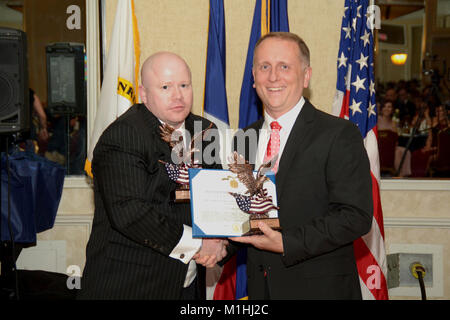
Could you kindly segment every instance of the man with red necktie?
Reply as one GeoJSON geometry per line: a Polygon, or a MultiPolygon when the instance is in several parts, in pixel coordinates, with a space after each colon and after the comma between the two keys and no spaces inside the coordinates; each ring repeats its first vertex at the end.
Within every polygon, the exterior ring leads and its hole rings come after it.
{"type": "MultiPolygon", "coordinates": [[[[282,232],[274,231],[262,222],[259,226],[264,235],[232,238],[234,242],[248,244],[247,262],[248,290],[249,299],[361,299],[361,291],[353,248],[353,241],[370,231],[373,213],[372,194],[369,162],[359,130],[350,122],[327,114],[315,108],[303,95],[303,89],[308,87],[312,70],[309,63],[309,50],[304,41],[295,34],[282,32],[264,35],[255,46],[253,66],[254,86],[264,106],[264,117],[244,130],[256,130],[258,137],[258,145],[245,144],[245,158],[256,167],[278,154],[278,161],[275,167],[279,216],[282,232]],[[256,159],[250,159],[250,155],[256,155],[256,159]]],[[[235,245],[231,245],[228,251],[233,252],[235,245]]]]}

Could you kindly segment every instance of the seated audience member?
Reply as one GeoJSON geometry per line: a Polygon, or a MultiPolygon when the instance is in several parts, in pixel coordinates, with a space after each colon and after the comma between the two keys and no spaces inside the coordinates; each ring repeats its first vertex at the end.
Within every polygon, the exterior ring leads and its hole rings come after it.
{"type": "Polygon", "coordinates": [[[430,120],[431,125],[429,129],[429,134],[427,138],[426,144],[422,150],[423,152],[427,152],[431,151],[436,152],[437,148],[437,136],[440,131],[450,127],[450,122],[447,115],[446,110],[444,105],[439,105],[435,111],[437,115],[430,120]]]}
{"type": "Polygon", "coordinates": [[[386,101],[390,101],[394,104],[394,108],[397,101],[397,94],[395,88],[389,87],[391,88],[387,88],[385,93],[385,97],[384,97],[386,101]]]}
{"type": "Polygon", "coordinates": [[[400,118],[403,119],[409,119],[413,117],[416,112],[416,106],[412,100],[411,97],[410,93],[408,92],[406,88],[400,88],[397,93],[398,99],[396,105],[396,107],[398,107],[400,111],[400,118]]]}
{"type": "Polygon", "coordinates": [[[412,155],[412,176],[415,177],[426,176],[429,168],[430,163],[436,160],[437,155],[438,137],[439,132],[449,127],[449,123],[445,108],[442,104],[436,108],[436,116],[429,120],[431,124],[429,130],[428,128],[429,133],[426,142],[425,146],[419,150],[414,151],[412,155]]]}
{"type": "Polygon", "coordinates": [[[411,127],[415,127],[416,126],[418,121],[420,121],[420,123],[417,128],[417,134],[427,134],[432,125],[432,121],[430,113],[430,107],[428,103],[424,101],[424,100],[420,95],[416,97],[415,98],[416,111],[411,120],[411,127]]]}
{"type": "Polygon", "coordinates": [[[393,119],[394,112],[393,103],[388,100],[381,104],[381,108],[379,112],[377,126],[378,124],[378,130],[389,130],[393,131],[397,133],[398,128],[398,124],[393,119]]]}
{"type": "Polygon", "coordinates": [[[436,108],[436,115],[432,120],[432,130],[438,130],[436,131],[442,130],[449,127],[450,125],[449,116],[448,118],[448,113],[445,106],[441,105],[436,108]]]}
{"type": "MultiPolygon", "coordinates": [[[[378,118],[378,130],[390,130],[397,133],[398,128],[398,124],[393,120],[393,103],[389,97],[382,105],[378,118]]],[[[408,150],[403,161],[402,167],[398,175],[398,176],[403,177],[411,175],[411,152],[408,150]]],[[[405,147],[400,146],[396,146],[395,150],[394,163],[395,170],[398,171],[403,155],[405,151],[405,147]]]]}
{"type": "Polygon", "coordinates": [[[450,149],[448,136],[449,132],[450,124],[448,113],[444,105],[441,105],[436,108],[436,116],[433,120],[433,125],[431,131],[431,139],[429,139],[427,146],[430,145],[430,149],[433,153],[429,159],[430,173],[433,176],[439,176],[448,177],[450,173],[450,160],[448,154],[450,149]]]}

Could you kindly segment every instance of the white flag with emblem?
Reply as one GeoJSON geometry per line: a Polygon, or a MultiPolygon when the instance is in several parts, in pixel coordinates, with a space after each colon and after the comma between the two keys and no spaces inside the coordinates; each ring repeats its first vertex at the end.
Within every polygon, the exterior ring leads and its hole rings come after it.
{"type": "Polygon", "coordinates": [[[134,0],[118,0],[113,28],[104,73],[104,77],[101,90],[99,103],[96,112],[95,121],[91,135],[87,158],[85,166],[85,170],[92,178],[91,167],[91,163],[94,149],[100,136],[107,127],[130,107],[137,102],[137,92],[139,68],[139,37],[136,18],[134,12],[134,0]]]}

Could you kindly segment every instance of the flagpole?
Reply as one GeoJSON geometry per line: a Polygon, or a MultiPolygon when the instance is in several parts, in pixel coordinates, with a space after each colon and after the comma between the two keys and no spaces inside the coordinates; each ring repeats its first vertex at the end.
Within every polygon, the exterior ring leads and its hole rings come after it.
{"type": "Polygon", "coordinates": [[[86,45],[87,65],[86,64],[87,71],[87,127],[87,146],[89,146],[94,124],[100,91],[100,57],[99,12],[98,1],[86,1],[86,26],[87,30],[86,35],[86,39],[87,47],[86,45]]]}

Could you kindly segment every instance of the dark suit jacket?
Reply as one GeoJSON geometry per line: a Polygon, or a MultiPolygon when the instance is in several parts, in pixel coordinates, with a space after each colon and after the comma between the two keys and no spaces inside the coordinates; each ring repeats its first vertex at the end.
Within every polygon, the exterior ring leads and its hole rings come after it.
{"type": "MultiPolygon", "coordinates": [[[[249,247],[247,260],[248,286],[249,299],[263,299],[266,280],[271,299],[344,299],[361,298],[360,287],[353,250],[353,241],[370,231],[373,213],[370,168],[368,159],[359,130],[349,121],[337,118],[316,109],[306,100],[304,105],[293,127],[283,152],[276,177],[277,194],[285,255],[264,251],[249,247]]],[[[251,125],[244,130],[254,129],[259,131],[263,124],[263,119],[251,125]]],[[[253,149],[258,146],[246,144],[246,154],[257,154],[253,149]]]]}
{"type": "MultiPolygon", "coordinates": [[[[176,183],[170,181],[163,165],[158,160],[171,161],[171,155],[169,145],[162,141],[159,134],[159,120],[141,103],[132,107],[108,127],[101,136],[94,151],[93,163],[95,210],[92,230],[86,252],[86,265],[83,273],[82,286],[78,298],[83,299],[180,299],[188,265],[168,256],[180,240],[183,232],[183,224],[191,226],[191,217],[189,204],[175,204],[170,201],[170,193],[176,189],[176,183]]],[[[194,121],[201,121],[204,130],[211,122],[190,113],[185,122],[185,127],[192,134],[194,130],[194,121]]],[[[204,268],[198,266],[198,281],[201,294],[205,294],[204,268]]]]}

